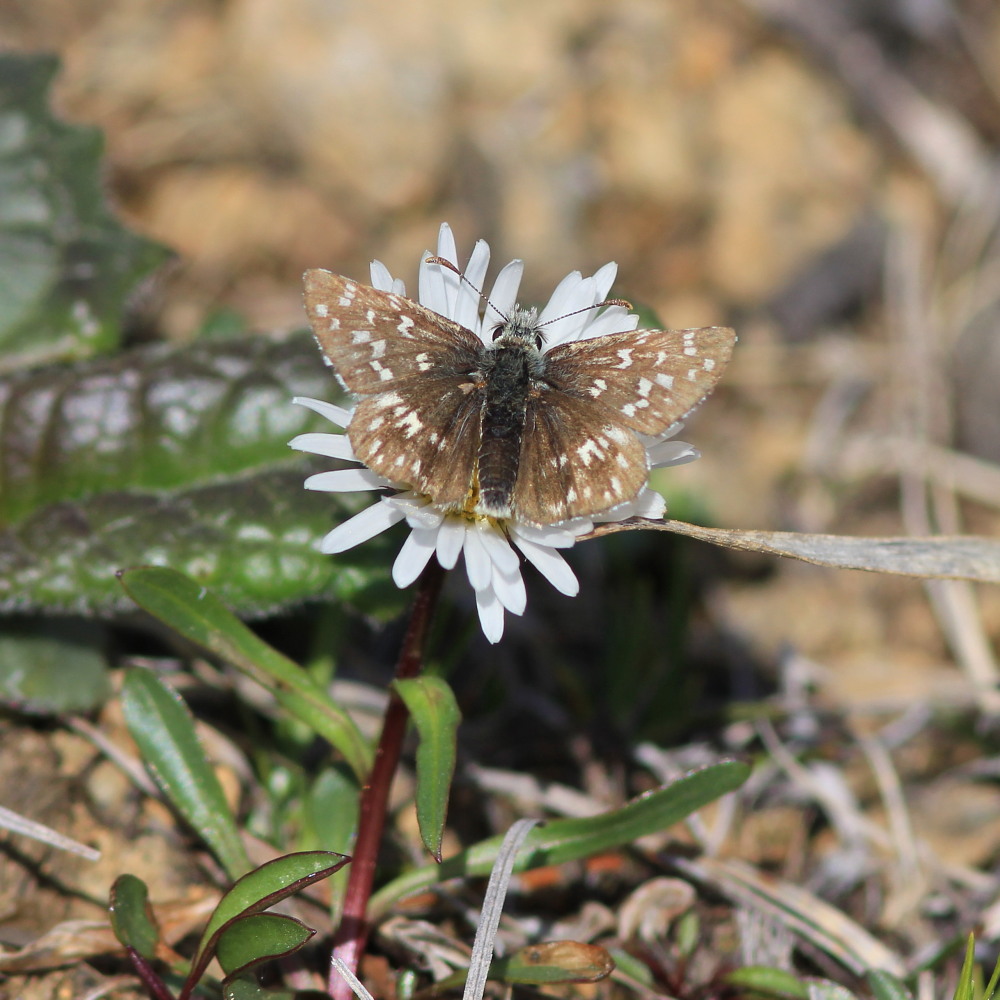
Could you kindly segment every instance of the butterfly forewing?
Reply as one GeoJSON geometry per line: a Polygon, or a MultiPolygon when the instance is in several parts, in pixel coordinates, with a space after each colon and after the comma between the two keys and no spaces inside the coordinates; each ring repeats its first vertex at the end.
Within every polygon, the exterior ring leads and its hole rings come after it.
{"type": "Polygon", "coordinates": [[[578,398],[555,389],[543,389],[529,401],[521,448],[519,474],[513,496],[513,507],[520,518],[536,524],[544,524],[595,513],[635,497],[647,480],[648,470],[645,448],[615,412],[589,399],[578,398]]]}
{"type": "Polygon", "coordinates": [[[589,399],[613,410],[627,427],[648,435],[659,435],[698,405],[717,383],[731,355],[736,336],[731,329],[720,326],[685,330],[638,330],[555,346],[546,356],[547,364],[546,379],[553,387],[582,400],[589,399]]]}
{"type": "Polygon", "coordinates": [[[315,269],[305,273],[305,303],[311,324],[322,349],[349,390],[360,395],[369,395],[390,390],[398,380],[424,376],[431,372],[454,375],[471,372],[476,366],[480,341],[471,331],[403,296],[378,290],[331,272],[315,269]]]}

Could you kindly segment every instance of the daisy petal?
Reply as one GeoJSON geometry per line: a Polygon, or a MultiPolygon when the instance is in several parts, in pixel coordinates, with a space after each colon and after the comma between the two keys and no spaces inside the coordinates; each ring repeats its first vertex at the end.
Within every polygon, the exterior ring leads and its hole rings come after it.
{"type": "Polygon", "coordinates": [[[389,498],[388,502],[400,508],[412,527],[417,528],[437,528],[443,520],[443,514],[428,503],[426,499],[410,492],[405,492],[389,498]]]}
{"type": "Polygon", "coordinates": [[[511,547],[505,536],[498,530],[491,527],[478,530],[479,537],[492,563],[503,572],[509,574],[517,571],[520,564],[516,553],[511,547]]]}
{"type": "Polygon", "coordinates": [[[522,260],[514,260],[505,265],[498,275],[489,296],[481,328],[482,339],[487,343],[492,340],[492,330],[507,319],[516,306],[518,292],[523,273],[524,265],[522,260]]]}
{"type": "Polygon", "coordinates": [[[606,335],[630,331],[637,328],[639,321],[639,316],[628,312],[623,306],[609,306],[593,319],[579,335],[578,340],[584,340],[606,335]]]}
{"type": "Polygon", "coordinates": [[[328,419],[333,423],[345,429],[349,424],[353,415],[353,409],[347,409],[324,401],[306,397],[293,397],[293,403],[307,408],[328,419]]]}
{"type": "Polygon", "coordinates": [[[492,563],[480,537],[480,532],[473,530],[465,531],[463,550],[465,558],[466,570],[470,583],[477,592],[489,586],[492,574],[492,563]]]}
{"type": "Polygon", "coordinates": [[[539,545],[519,537],[515,542],[524,555],[559,592],[572,597],[579,593],[579,583],[572,570],[559,553],[554,549],[539,545]]]}
{"type": "Polygon", "coordinates": [[[595,296],[595,286],[592,278],[578,280],[563,297],[564,309],[545,325],[545,343],[550,347],[560,343],[571,342],[579,338],[582,331],[593,320],[596,310],[587,309],[599,301],[595,296]]]}
{"type": "Polygon", "coordinates": [[[351,461],[357,461],[347,435],[315,432],[298,435],[289,442],[289,448],[321,456],[351,461]]]}
{"type": "Polygon", "coordinates": [[[655,468],[685,464],[695,460],[700,457],[700,452],[687,442],[671,440],[658,442],[646,448],[651,467],[655,468]]]}
{"type": "Polygon", "coordinates": [[[389,292],[393,292],[393,279],[387,267],[380,260],[373,260],[370,264],[371,286],[382,291],[389,292]]]}
{"type": "Polygon", "coordinates": [[[458,260],[457,247],[453,232],[448,223],[444,222],[439,228],[436,255],[445,259],[458,266],[458,260]]]}
{"type": "Polygon", "coordinates": [[[398,587],[405,588],[415,581],[421,574],[435,550],[436,530],[414,529],[407,538],[399,552],[393,566],[392,573],[393,579],[398,587]]]}
{"type": "Polygon", "coordinates": [[[593,276],[596,288],[597,296],[597,301],[602,301],[607,298],[616,278],[618,267],[617,263],[612,261],[607,263],[597,270],[593,276]]]}
{"type": "Polygon", "coordinates": [[[474,331],[478,328],[481,296],[490,258],[490,247],[482,240],[478,240],[474,248],[464,272],[466,280],[460,280],[454,305],[453,318],[463,326],[474,331]]]}
{"type": "Polygon", "coordinates": [[[548,301],[539,314],[540,321],[546,323],[561,317],[567,310],[575,289],[583,279],[580,271],[573,271],[566,275],[555,288],[548,301]]]}
{"type": "Polygon", "coordinates": [[[584,531],[570,530],[562,526],[539,526],[523,524],[513,524],[511,528],[515,544],[519,544],[519,539],[525,539],[536,544],[554,548],[569,548],[575,544],[577,534],[585,533],[592,529],[592,524],[588,524],[584,531]]]}
{"type": "Polygon", "coordinates": [[[358,468],[323,472],[310,476],[305,480],[304,487],[310,490],[333,492],[355,492],[382,488],[391,485],[389,481],[366,468],[358,468]]]}
{"type": "Polygon", "coordinates": [[[464,545],[465,525],[459,518],[445,517],[438,531],[436,552],[438,561],[442,567],[448,570],[453,569],[464,545]]]}
{"type": "Polygon", "coordinates": [[[656,491],[645,487],[632,503],[633,509],[629,516],[634,516],[652,519],[662,519],[666,512],[666,503],[663,497],[656,491]]]}
{"type": "Polygon", "coordinates": [[[491,586],[501,603],[507,610],[516,615],[522,615],[526,607],[526,591],[519,566],[511,573],[504,572],[495,563],[493,567],[491,586]]]}
{"type": "MultiPolygon", "coordinates": [[[[434,311],[446,316],[451,317],[451,294],[447,277],[451,272],[446,268],[438,264],[429,263],[427,259],[435,255],[428,251],[424,251],[418,273],[418,297],[421,304],[434,311]]],[[[447,257],[440,253],[436,256],[447,257]]]]}
{"type": "Polygon", "coordinates": [[[486,638],[492,643],[497,643],[503,635],[504,625],[504,608],[494,592],[488,589],[476,591],[477,608],[482,629],[486,638]]]}
{"type": "Polygon", "coordinates": [[[403,519],[402,513],[388,503],[378,502],[338,525],[323,538],[319,546],[320,551],[326,554],[333,554],[343,552],[376,536],[403,519]]]}

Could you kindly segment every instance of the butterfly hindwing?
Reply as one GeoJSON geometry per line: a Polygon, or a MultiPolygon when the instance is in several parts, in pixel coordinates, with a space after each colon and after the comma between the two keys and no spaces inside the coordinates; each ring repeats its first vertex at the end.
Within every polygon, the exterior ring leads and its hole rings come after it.
{"type": "Polygon", "coordinates": [[[513,508],[520,518],[536,524],[544,524],[595,513],[635,497],[646,482],[648,469],[645,449],[635,434],[608,408],[591,400],[572,396],[553,388],[542,388],[529,399],[520,455],[519,472],[512,500],[513,508]]]}
{"type": "Polygon", "coordinates": [[[482,390],[466,377],[428,373],[420,378],[401,382],[392,390],[363,398],[357,406],[348,429],[348,435],[356,457],[378,474],[433,497],[436,504],[463,505],[471,485],[481,433],[482,390]]]}

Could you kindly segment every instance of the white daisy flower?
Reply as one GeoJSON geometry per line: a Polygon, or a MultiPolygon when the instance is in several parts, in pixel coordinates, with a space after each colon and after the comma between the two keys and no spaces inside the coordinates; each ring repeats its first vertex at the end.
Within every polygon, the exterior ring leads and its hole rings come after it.
{"type": "MultiPolygon", "coordinates": [[[[598,522],[622,520],[629,517],[661,518],[666,510],[662,497],[647,486],[632,500],[595,515],[542,526],[442,512],[430,498],[361,467],[314,474],[304,482],[307,489],[334,492],[386,490],[376,503],[332,529],[319,543],[321,552],[333,554],[349,550],[405,519],[411,530],[393,565],[393,581],[401,588],[415,582],[433,555],[444,569],[454,568],[461,554],[475,595],[482,629],[489,642],[497,642],[503,634],[505,610],[520,616],[527,606],[520,556],[532,563],[559,592],[576,596],[580,583],[558,550],[569,548],[598,522]]],[[[446,267],[428,262],[429,253],[423,253],[418,274],[419,303],[471,330],[487,344],[494,329],[514,310],[524,262],[514,259],[499,272],[484,310],[477,289],[484,286],[490,255],[489,245],[479,240],[464,271],[467,281],[446,267]]],[[[558,344],[636,329],[639,318],[619,305],[593,308],[606,300],[618,268],[609,262],[589,278],[573,271],[559,284],[537,318],[545,330],[545,351],[558,344]]],[[[698,458],[696,448],[671,438],[682,426],[678,422],[656,438],[644,438],[650,468],[682,464],[698,458]]],[[[289,442],[294,449],[347,461],[357,461],[346,433],[305,433],[289,442]]],[[[354,411],[319,400],[298,397],[294,402],[310,408],[346,431],[354,411]]],[[[405,285],[376,260],[371,265],[372,287],[405,296],[405,285]]],[[[439,231],[437,255],[458,267],[458,255],[452,231],[445,223],[439,231]]]]}

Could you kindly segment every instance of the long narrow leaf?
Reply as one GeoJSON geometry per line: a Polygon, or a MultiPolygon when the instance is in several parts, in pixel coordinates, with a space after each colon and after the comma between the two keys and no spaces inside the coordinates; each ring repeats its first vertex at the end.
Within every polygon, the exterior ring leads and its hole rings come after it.
{"type": "Polygon", "coordinates": [[[229,875],[236,879],[251,866],[217,777],[206,759],[195,731],[194,720],[180,696],[149,670],[136,668],[127,672],[122,693],[123,710],[127,726],[155,780],[177,810],[209,845],[229,875]]]}
{"type": "Polygon", "coordinates": [[[460,712],[450,687],[439,677],[424,677],[395,681],[393,686],[406,705],[418,731],[419,741],[416,753],[417,786],[416,791],[417,816],[422,842],[435,859],[439,861],[448,800],[455,766],[456,731],[461,718],[460,712]]]}
{"type": "Polygon", "coordinates": [[[279,703],[340,751],[358,778],[363,781],[370,769],[373,756],[371,748],[347,713],[334,703],[314,680],[296,664],[262,641],[209,591],[181,573],[167,567],[140,567],[120,572],[122,587],[137,604],[190,640],[224,659],[270,690],[279,703]]]}
{"type": "MultiPolygon", "coordinates": [[[[745,763],[729,760],[694,771],[669,785],[638,797],[617,810],[584,819],[555,820],[532,830],[517,858],[515,872],[579,859],[629,843],[640,837],[667,828],[713,800],[739,787],[749,775],[749,767],[745,763]]],[[[374,920],[398,900],[414,894],[448,878],[488,874],[502,843],[502,837],[493,837],[437,865],[425,867],[396,879],[372,897],[369,913],[374,920]]]]}

